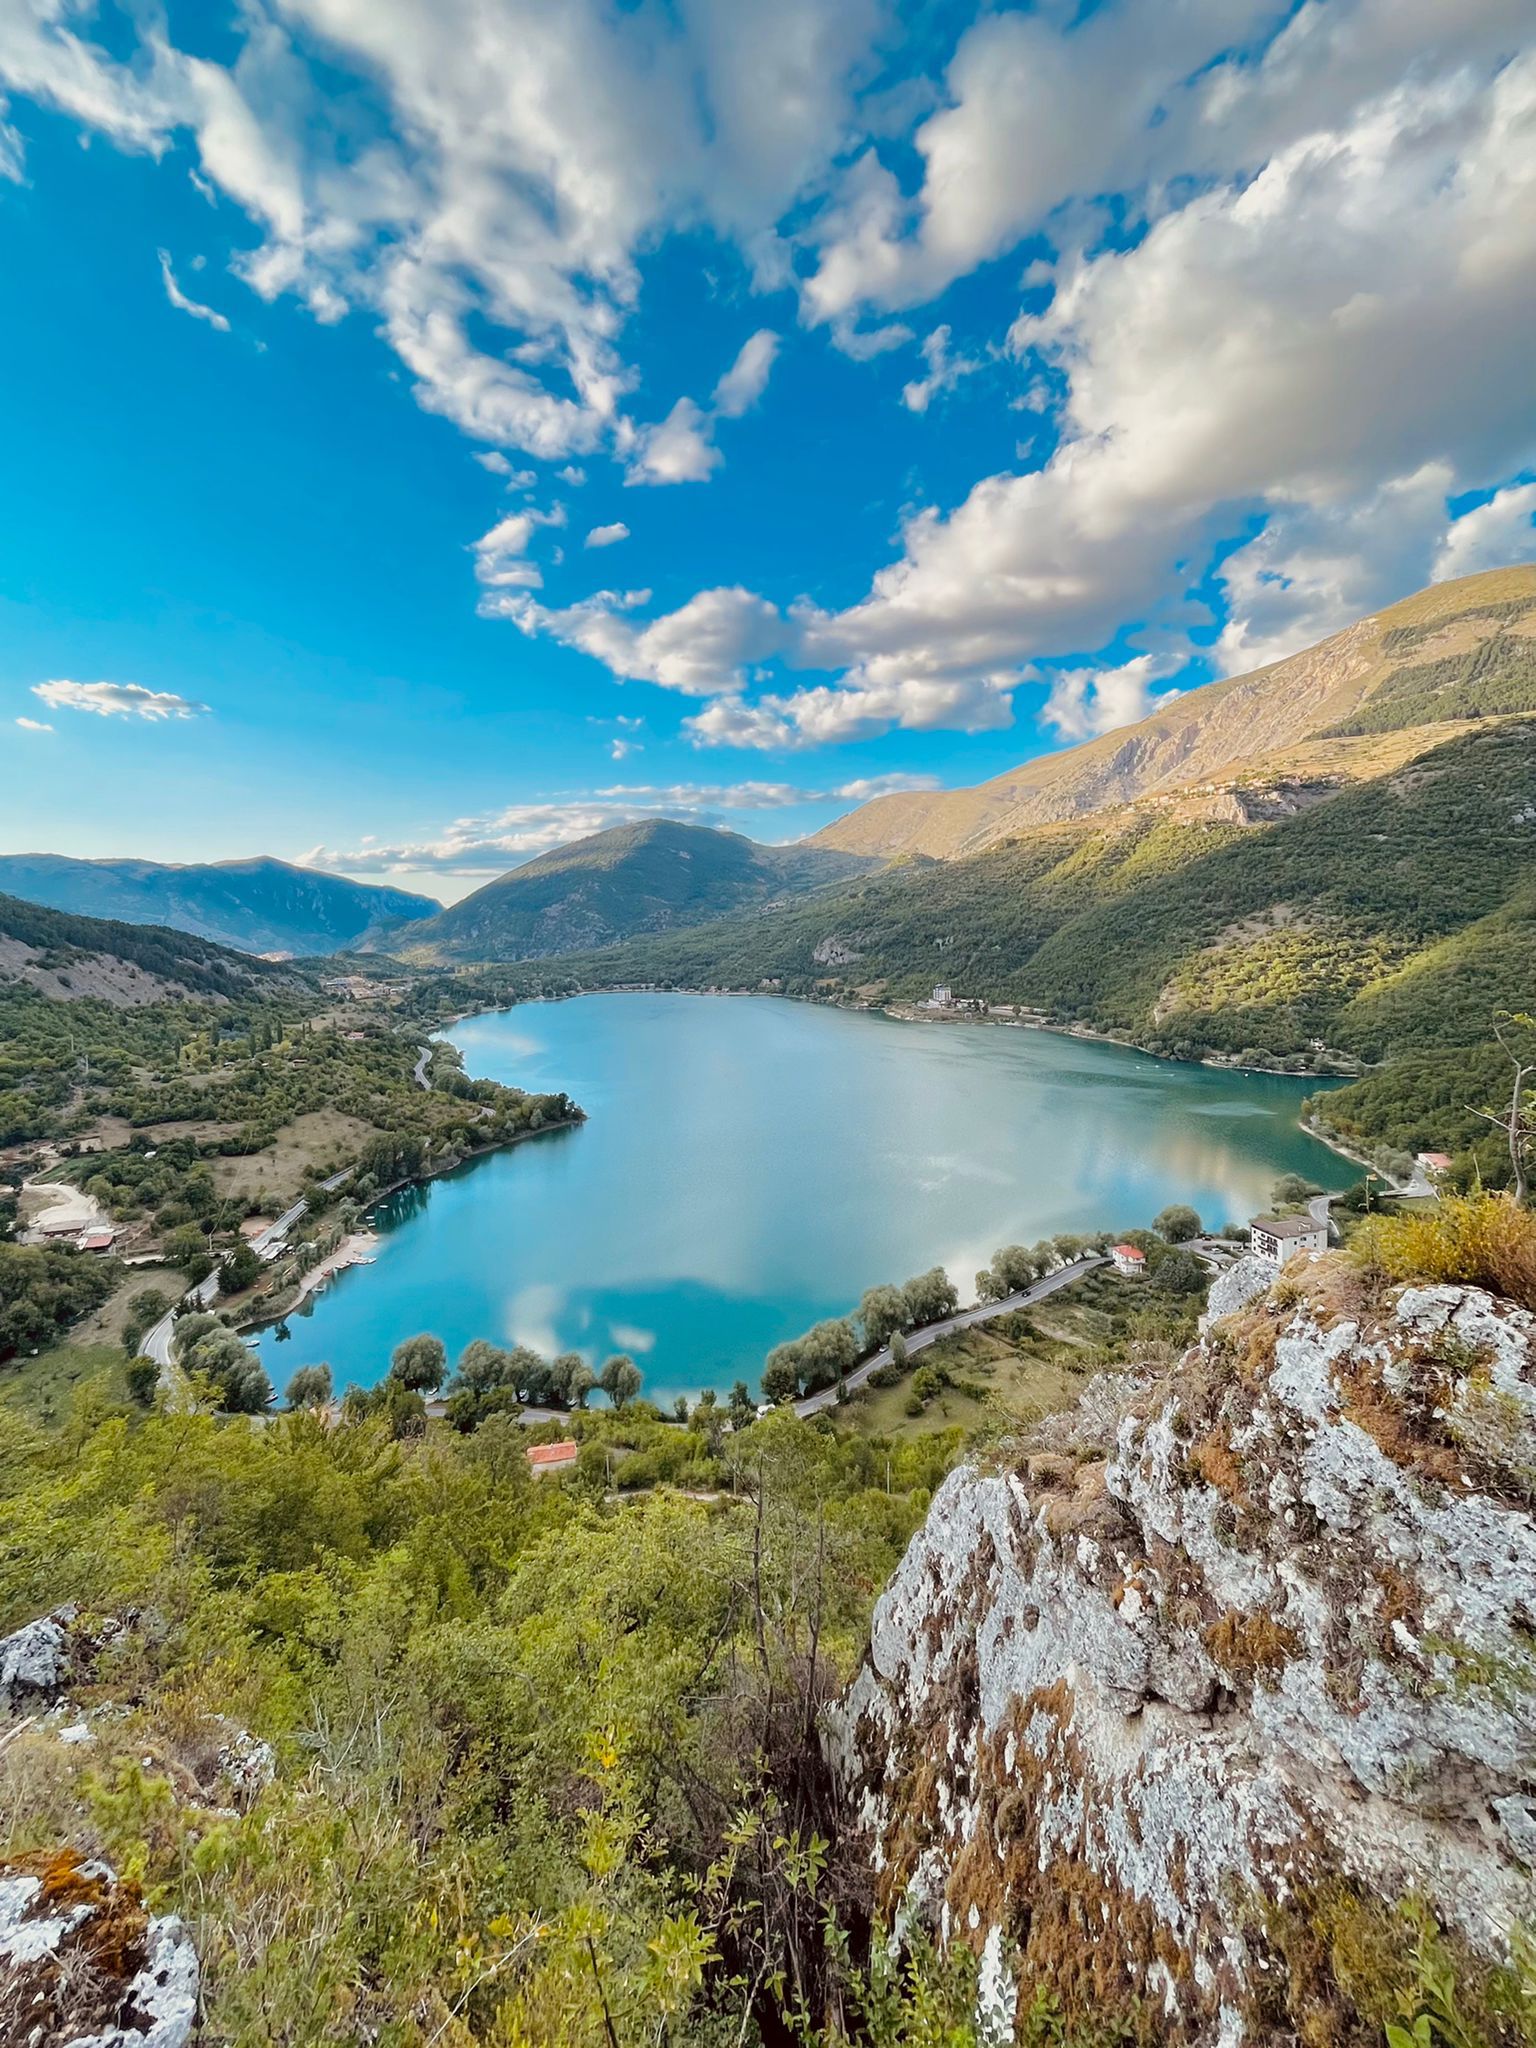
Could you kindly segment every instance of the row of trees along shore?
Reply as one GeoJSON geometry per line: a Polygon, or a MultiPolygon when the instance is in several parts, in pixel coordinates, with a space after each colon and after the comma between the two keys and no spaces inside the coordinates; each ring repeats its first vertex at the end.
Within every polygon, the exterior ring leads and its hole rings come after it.
{"type": "MultiPolygon", "coordinates": [[[[425,1419],[425,1397],[446,1391],[445,1417],[459,1430],[471,1431],[493,1414],[515,1414],[523,1408],[582,1409],[596,1390],[620,1413],[642,1393],[643,1373],[629,1354],[614,1353],[596,1370],[575,1350],[549,1359],[525,1344],[502,1347],[480,1337],[467,1344],[450,1376],[445,1345],[437,1336],[422,1332],[396,1345],[386,1377],[374,1389],[348,1388],[342,1402],[354,1413],[384,1412],[400,1428],[425,1419]]],[[[769,1352],[761,1380],[763,1399],[775,1406],[840,1382],[856,1365],[888,1348],[897,1373],[906,1366],[906,1336],[957,1313],[959,1293],[942,1266],[900,1283],[867,1288],[853,1316],[825,1320],[769,1352]]],[[[978,1302],[999,1303],[1073,1261],[1122,1240],[1142,1248],[1152,1280],[1166,1293],[1194,1293],[1204,1283],[1201,1265],[1183,1246],[1202,1231],[1199,1215],[1186,1205],[1170,1205],[1149,1230],[1058,1234],[1029,1246],[1003,1246],[974,1278],[978,1302]]],[[[230,1413],[266,1413],[274,1404],[274,1389],[260,1361],[224,1318],[208,1309],[179,1313],[170,1340],[173,1361],[205,1390],[208,1401],[230,1413]]],[[[307,1365],[294,1372],[285,1393],[290,1409],[326,1407],[335,1398],[332,1375],[327,1365],[307,1365]]],[[[126,1336],[133,1345],[161,1306],[161,1296],[136,1297],[126,1336]]],[[[756,1408],[746,1383],[738,1380],[723,1411],[737,1424],[751,1420],[756,1408]]],[[[133,1359],[129,1383],[142,1401],[152,1401],[157,1375],[152,1361],[133,1359]]],[[[687,1397],[678,1397],[673,1419],[687,1420],[687,1397]]]]}

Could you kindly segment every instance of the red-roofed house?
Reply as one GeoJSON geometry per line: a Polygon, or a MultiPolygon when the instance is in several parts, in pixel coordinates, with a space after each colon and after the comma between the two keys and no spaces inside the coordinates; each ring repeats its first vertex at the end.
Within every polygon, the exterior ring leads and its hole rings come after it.
{"type": "Polygon", "coordinates": [[[1438,1151],[1425,1151],[1417,1154],[1417,1164],[1432,1178],[1437,1178],[1449,1172],[1453,1163],[1450,1156],[1438,1151]]]}
{"type": "Polygon", "coordinates": [[[1116,1271],[1125,1277],[1142,1277],[1146,1270],[1146,1255],[1137,1247],[1127,1244],[1119,1244],[1112,1248],[1111,1256],[1116,1271]]]}
{"type": "Polygon", "coordinates": [[[577,1462],[579,1447],[575,1440],[563,1440],[553,1443],[530,1445],[526,1454],[535,1477],[573,1468],[577,1462]]]}
{"type": "Polygon", "coordinates": [[[115,1240],[115,1232],[111,1227],[98,1226],[86,1230],[79,1239],[79,1248],[84,1251],[100,1253],[110,1252],[115,1240]]]}

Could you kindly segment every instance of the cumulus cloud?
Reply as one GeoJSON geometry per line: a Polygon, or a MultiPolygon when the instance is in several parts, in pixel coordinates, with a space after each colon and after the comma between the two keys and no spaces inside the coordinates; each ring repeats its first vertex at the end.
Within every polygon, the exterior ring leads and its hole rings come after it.
{"type": "MultiPolygon", "coordinates": [[[[476,578],[487,593],[540,588],[543,576],[538,566],[527,558],[527,551],[536,531],[542,527],[557,527],[565,525],[564,507],[558,504],[546,511],[531,507],[500,519],[472,545],[476,578]]],[[[481,599],[481,611],[488,616],[498,616],[501,607],[493,596],[481,599]]]]}
{"type": "Polygon", "coordinates": [[[191,298],[181,290],[174,275],[170,257],[166,250],[160,249],[157,253],[167,298],[173,307],[209,324],[220,332],[230,332],[230,322],[225,316],[214,309],[191,298]]]}
{"type": "Polygon", "coordinates": [[[630,530],[626,524],[620,521],[593,527],[587,534],[584,545],[588,549],[601,549],[630,538],[630,530]]]}
{"type": "Polygon", "coordinates": [[[707,409],[686,396],[679,399],[665,419],[656,425],[621,430],[617,444],[631,455],[625,481],[632,484],[669,484],[703,481],[724,461],[714,438],[719,420],[739,417],[758,401],[766,387],[779,345],[778,336],[769,330],[760,330],[747,340],[732,365],[717,382],[707,409]]]}
{"type": "Polygon", "coordinates": [[[371,836],[350,850],[318,846],[302,856],[302,864],[343,873],[392,873],[435,872],[469,877],[496,875],[545,851],[614,826],[659,817],[712,825],[731,813],[784,810],[833,802],[857,804],[900,791],[937,787],[936,777],[891,774],[850,780],[825,788],[808,788],[781,781],[745,781],[731,784],[613,785],[581,795],[513,805],[494,813],[457,819],[431,838],[388,845],[371,836]]]}
{"type": "Polygon", "coordinates": [[[206,713],[210,707],[172,692],[152,690],[141,685],[106,682],[85,683],[69,680],[50,680],[33,686],[33,694],[52,709],[68,709],[108,717],[129,717],[151,722],[188,719],[206,713]]]}
{"type": "MultiPolygon", "coordinates": [[[[1271,151],[1258,171],[1184,190],[1139,242],[1065,256],[1050,306],[1017,319],[1009,343],[1025,370],[1053,377],[1063,393],[1060,446],[1040,469],[983,478],[952,511],[922,508],[903,527],[901,552],[846,611],[792,608],[776,640],[766,615],[753,611],[756,642],[790,667],[826,669],[837,681],[747,701],[737,689],[692,721],[701,742],[773,748],[861,736],[884,725],[977,727],[1007,722],[1010,694],[1034,658],[1070,656],[1140,622],[1168,642],[1203,617],[1185,592],[1223,534],[1257,522],[1260,534],[1222,567],[1232,612],[1219,652],[1226,667],[1272,659],[1427,580],[1448,524],[1447,497],[1508,479],[1536,458],[1528,363],[1536,297],[1536,50],[1506,63],[1427,65],[1357,104],[1334,78],[1311,100],[1270,92],[1267,65],[1233,92],[1231,122],[1250,121],[1271,151]]],[[[1390,42],[1381,11],[1360,7],[1356,24],[1390,42]]],[[[1221,137],[1190,141],[1188,161],[1207,161],[1221,137]]],[[[1306,77],[1321,81],[1328,65],[1312,50],[1306,77]]],[[[1377,76],[1362,56],[1346,84],[1377,76]]]]}
{"type": "MultiPolygon", "coordinates": [[[[485,609],[589,652],[617,674],[710,700],[691,723],[701,744],[803,747],[899,726],[996,727],[1036,659],[1074,661],[1130,626],[1165,644],[1204,615],[1189,597],[1236,535],[1254,536],[1224,562],[1226,664],[1269,658],[1438,573],[1529,543],[1518,497],[1536,457],[1528,362],[1536,305],[1536,68],[1529,0],[1178,0],[986,11],[960,36],[941,82],[860,100],[886,16],[876,0],[786,0],[767,11],[696,0],[676,9],[506,0],[294,0],[244,9],[230,64],[176,49],[156,16],[132,51],[98,48],[58,0],[27,0],[0,19],[0,83],[126,148],[161,151],[190,138],[201,177],[254,223],[254,245],[236,266],[252,289],[332,321],[356,307],[386,336],[424,405],[496,451],[519,447],[574,473],[576,457],[611,452],[636,484],[699,481],[720,466],[716,427],[760,398],[778,344],[759,328],[703,401],[687,395],[649,426],[628,417],[638,378],[625,350],[645,255],[671,231],[711,232],[738,251],[760,289],[799,283],[802,318],[857,358],[912,340],[903,313],[1014,249],[1032,297],[1008,335],[1020,392],[1058,431],[1042,467],[997,473],[905,520],[898,551],[851,606],[786,605],[731,582],[648,622],[641,592],[542,607],[527,532],[476,549],[485,609]],[[1500,509],[1450,523],[1446,501],[1491,490],[1500,509]],[[366,78],[366,121],[330,79],[366,78]]],[[[965,372],[944,329],[923,321],[925,373],[906,386],[909,407],[929,406],[965,372]]],[[[1096,683],[1068,716],[1102,716],[1096,683]]]]}
{"type": "Polygon", "coordinates": [[[1173,690],[1155,693],[1153,685],[1181,665],[1176,658],[1143,654],[1115,668],[1100,669],[1083,668],[1058,672],[1053,678],[1040,720],[1060,737],[1072,741],[1086,740],[1139,722],[1179,692],[1173,690]]]}
{"type": "Polygon", "coordinates": [[[16,717],[14,723],[20,728],[27,731],[45,733],[50,733],[54,731],[54,727],[49,723],[41,721],[23,715],[16,717]]]}
{"type": "Polygon", "coordinates": [[[649,601],[649,591],[601,592],[571,607],[552,610],[525,596],[510,596],[496,609],[530,635],[543,634],[597,657],[620,680],[641,680],[691,696],[717,696],[745,688],[748,668],[771,657],[784,643],[787,629],[769,602],[739,586],[704,590],[675,611],[642,625],[627,615],[649,601]]]}
{"type": "Polygon", "coordinates": [[[1440,581],[1536,558],[1536,482],[1528,482],[1497,491],[1487,502],[1464,513],[1447,531],[1435,558],[1434,579],[1440,581]]]}

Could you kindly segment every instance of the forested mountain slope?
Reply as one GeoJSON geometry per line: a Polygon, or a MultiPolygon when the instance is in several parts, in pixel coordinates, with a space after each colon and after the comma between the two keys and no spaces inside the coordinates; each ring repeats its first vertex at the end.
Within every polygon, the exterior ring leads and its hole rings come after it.
{"type": "Polygon", "coordinates": [[[326,954],[352,947],[378,924],[429,917],[440,907],[434,900],[398,889],[368,885],[265,857],[208,864],[171,865],[136,859],[81,860],[46,854],[0,855],[0,889],[38,904],[79,915],[170,927],[251,953],[326,954]]]}
{"type": "Polygon", "coordinates": [[[1466,720],[1536,711],[1536,564],[1491,571],[1433,586],[1282,662],[1188,692],[1143,722],[1062,752],[1043,756],[976,788],[882,797],[826,827],[809,844],[872,855],[918,852],[937,858],[957,858],[1024,830],[1217,778],[1231,782],[1247,775],[1327,776],[1337,782],[1376,775],[1444,741],[1466,720]]]}
{"type": "Polygon", "coordinates": [[[804,846],[763,847],[738,834],[667,820],[653,819],[613,828],[554,850],[495,880],[432,919],[381,938],[381,946],[417,961],[505,961],[561,954],[648,933],[685,927],[832,884],[871,865],[859,857],[804,846]]]}
{"type": "MultiPolygon", "coordinates": [[[[1244,828],[1197,806],[1151,801],[1093,821],[1038,831],[966,860],[896,869],[803,905],[524,972],[545,987],[654,982],[894,999],[922,998],[941,979],[959,996],[1028,1006],[1049,1019],[1122,1034],[1158,1052],[1190,1057],[1213,1054],[1331,1070],[1413,1056],[1448,1057],[1443,1075],[1420,1075],[1420,1093],[1464,1132],[1469,1089],[1493,1086],[1490,1020],[1496,1007],[1528,1008],[1536,981],[1536,721],[1518,720],[1479,729],[1376,781],[1348,787],[1273,823],[1244,828]]],[[[1376,1081],[1368,1098],[1377,1126],[1406,1143],[1401,1105],[1376,1081]]]]}
{"type": "Polygon", "coordinates": [[[179,931],[67,914],[7,895],[0,895],[0,987],[25,985],[53,998],[96,998],[121,1007],[187,995],[222,998],[291,986],[294,976],[279,964],[262,961],[179,931]]]}

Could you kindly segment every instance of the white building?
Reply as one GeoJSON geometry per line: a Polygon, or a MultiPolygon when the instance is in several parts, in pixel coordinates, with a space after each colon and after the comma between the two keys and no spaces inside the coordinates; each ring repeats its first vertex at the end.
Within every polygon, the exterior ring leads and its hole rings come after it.
{"type": "Polygon", "coordinates": [[[1146,1257],[1138,1247],[1123,1243],[1112,1247],[1111,1256],[1116,1271],[1126,1277],[1142,1277],[1146,1270],[1146,1257]]]}
{"type": "Polygon", "coordinates": [[[1254,1218],[1250,1225],[1250,1249],[1254,1255],[1278,1267],[1299,1253],[1327,1250],[1329,1239],[1327,1223],[1307,1214],[1280,1217],[1264,1216],[1254,1218]]]}

